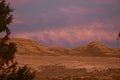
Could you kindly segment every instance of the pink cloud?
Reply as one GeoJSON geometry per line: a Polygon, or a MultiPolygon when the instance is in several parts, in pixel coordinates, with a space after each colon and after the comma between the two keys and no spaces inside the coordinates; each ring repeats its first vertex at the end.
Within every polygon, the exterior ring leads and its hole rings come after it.
{"type": "Polygon", "coordinates": [[[63,7],[59,8],[59,11],[70,14],[77,14],[75,13],[79,14],[82,14],[87,12],[88,11],[84,8],[80,7],[76,7],[72,6],[74,7],[70,7],[66,8],[68,7],[63,7]]]}
{"type": "Polygon", "coordinates": [[[101,23],[94,23],[90,25],[86,25],[72,26],[72,27],[68,29],[69,28],[53,29],[44,30],[40,31],[42,30],[37,30],[33,32],[28,32],[20,33],[12,36],[16,37],[25,38],[29,38],[31,39],[35,37],[41,41],[45,43],[49,43],[49,40],[52,41],[53,45],[58,46],[63,46],[67,44],[72,45],[83,42],[90,42],[95,40],[102,41],[106,41],[111,42],[115,40],[117,36],[115,35],[117,34],[111,31],[108,32],[108,31],[101,30],[100,27],[103,26],[101,23]],[[90,26],[87,28],[82,28],[84,29],[79,28],[82,26],[83,27],[90,26]],[[96,27],[94,26],[95,24],[96,26],[96,27]],[[88,28],[91,27],[93,28],[88,28]],[[93,26],[95,27],[92,27],[93,26]],[[96,29],[97,28],[99,29],[96,29]]]}
{"type": "MultiPolygon", "coordinates": [[[[12,35],[16,37],[29,38],[36,38],[43,42],[48,43],[51,41],[54,45],[62,46],[68,44],[72,45],[86,41],[86,42],[95,40],[106,41],[114,41],[116,37],[116,34],[114,30],[114,26],[118,26],[120,25],[119,20],[120,22],[120,17],[118,17],[119,13],[119,12],[116,7],[119,5],[117,5],[120,1],[120,0],[89,0],[83,1],[75,0],[77,1],[69,0],[57,0],[59,1],[49,0],[8,0],[14,7],[12,8],[15,8],[15,18],[13,21],[14,24],[18,24],[20,30],[19,32],[23,30],[21,29],[27,29],[22,31],[27,31],[25,32],[17,33],[17,31],[15,32],[18,34],[12,35]],[[43,28],[46,30],[39,30],[40,28],[43,29],[43,28]],[[114,6],[116,10],[112,10],[114,9],[114,6]],[[28,26],[30,26],[28,31],[28,26]],[[20,25],[21,23],[22,27],[20,25]],[[72,5],[70,4],[73,3],[72,5]],[[50,28],[52,27],[53,29],[50,28]],[[108,28],[109,30],[106,29],[108,28]],[[27,24],[27,28],[26,26],[27,24]],[[48,28],[49,26],[49,30],[48,28]],[[112,34],[112,38],[111,36],[112,34]]],[[[116,27],[117,29],[118,31],[118,27],[116,27]]]]}

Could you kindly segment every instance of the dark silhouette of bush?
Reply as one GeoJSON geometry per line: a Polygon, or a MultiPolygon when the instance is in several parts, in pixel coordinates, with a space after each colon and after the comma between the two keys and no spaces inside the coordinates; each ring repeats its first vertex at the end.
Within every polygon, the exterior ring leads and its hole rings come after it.
{"type": "Polygon", "coordinates": [[[17,51],[16,46],[16,44],[12,42],[8,42],[9,38],[10,40],[9,36],[11,33],[9,28],[8,27],[11,22],[12,22],[13,17],[14,16],[10,13],[13,12],[13,9],[11,9],[9,4],[6,3],[6,0],[0,0],[0,33],[3,32],[5,32],[5,36],[3,36],[0,40],[0,80],[33,80],[34,76],[35,76],[35,72],[33,71],[25,65],[26,66],[20,67],[16,64],[18,64],[16,60],[15,62],[14,55],[15,57],[15,52],[17,51]]]}

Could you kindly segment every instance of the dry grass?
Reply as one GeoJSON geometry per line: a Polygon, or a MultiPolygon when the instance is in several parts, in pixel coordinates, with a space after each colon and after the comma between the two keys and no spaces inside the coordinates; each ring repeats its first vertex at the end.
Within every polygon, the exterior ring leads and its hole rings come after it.
{"type": "Polygon", "coordinates": [[[48,66],[44,66],[42,71],[38,72],[36,76],[36,79],[39,80],[120,80],[120,68],[111,69],[101,70],[103,71],[95,70],[88,72],[90,71],[88,71],[84,68],[72,69],[74,68],[67,68],[63,66],[50,65],[48,66]]]}
{"type": "Polygon", "coordinates": [[[18,62],[22,65],[27,64],[37,71],[36,76],[37,79],[35,80],[119,80],[120,78],[120,58],[110,57],[89,57],[73,56],[39,56],[33,55],[35,56],[21,55],[17,55],[16,57],[18,62]]]}

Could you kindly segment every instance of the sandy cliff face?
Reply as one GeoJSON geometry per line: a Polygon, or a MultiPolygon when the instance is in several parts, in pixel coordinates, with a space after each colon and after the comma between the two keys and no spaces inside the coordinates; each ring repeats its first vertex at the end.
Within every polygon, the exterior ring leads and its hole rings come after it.
{"type": "Polygon", "coordinates": [[[15,42],[17,45],[17,50],[18,50],[17,54],[21,54],[22,56],[22,54],[27,55],[42,55],[47,56],[51,56],[55,55],[53,56],[64,55],[74,55],[89,56],[120,56],[120,48],[118,49],[116,49],[110,48],[100,43],[95,41],[88,44],[88,45],[72,48],[67,49],[69,48],[60,48],[56,47],[44,46],[32,40],[26,39],[21,39],[15,38],[10,40],[11,42],[15,42]]]}

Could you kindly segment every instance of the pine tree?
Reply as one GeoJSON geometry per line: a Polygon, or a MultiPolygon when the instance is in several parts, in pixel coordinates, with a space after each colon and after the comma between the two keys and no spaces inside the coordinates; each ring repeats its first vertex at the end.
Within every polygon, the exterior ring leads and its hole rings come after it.
{"type": "Polygon", "coordinates": [[[10,39],[9,36],[11,33],[9,28],[8,27],[12,21],[13,17],[14,16],[10,13],[13,12],[13,9],[11,9],[9,4],[6,3],[6,0],[0,0],[0,33],[3,32],[5,32],[5,36],[3,36],[0,40],[0,80],[33,80],[34,76],[35,73],[31,71],[31,69],[26,66],[20,67],[17,66],[18,63],[16,62],[14,57],[17,50],[16,48],[16,44],[13,42],[9,42],[8,40],[10,39]]]}

